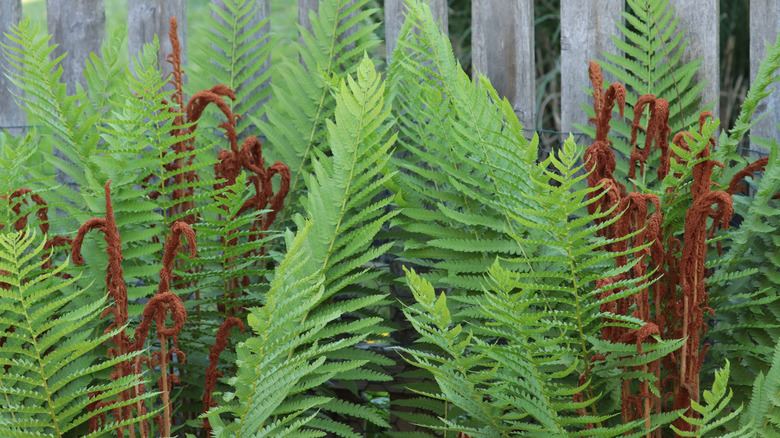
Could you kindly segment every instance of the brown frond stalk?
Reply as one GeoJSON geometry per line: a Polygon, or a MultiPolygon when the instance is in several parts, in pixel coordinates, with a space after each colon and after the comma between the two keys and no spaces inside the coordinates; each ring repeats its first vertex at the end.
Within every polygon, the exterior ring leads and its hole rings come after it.
{"type": "MultiPolygon", "coordinates": [[[[228,317],[220,326],[217,333],[215,343],[210,349],[209,358],[209,364],[206,371],[205,386],[205,392],[203,398],[204,413],[217,405],[213,398],[213,392],[216,387],[216,383],[218,378],[222,377],[222,373],[216,369],[220,355],[227,346],[230,335],[230,329],[235,326],[239,327],[242,334],[246,331],[244,324],[240,319],[233,317],[228,317]]],[[[211,428],[210,423],[208,419],[204,419],[202,424],[206,436],[210,436],[211,428]]]]}

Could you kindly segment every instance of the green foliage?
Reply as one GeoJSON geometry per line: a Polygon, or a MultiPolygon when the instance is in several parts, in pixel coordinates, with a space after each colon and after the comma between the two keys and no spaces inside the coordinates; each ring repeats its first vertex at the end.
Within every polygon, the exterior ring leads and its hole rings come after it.
{"type": "Polygon", "coordinates": [[[759,437],[766,437],[777,436],[780,430],[780,343],[778,343],[774,351],[772,365],[765,375],[760,372],[753,385],[753,394],[749,405],[740,419],[739,424],[742,428],[748,428],[759,437]]]}
{"type": "MultiPolygon", "coordinates": [[[[639,329],[642,321],[601,311],[602,305],[638,291],[643,278],[625,280],[625,291],[604,298],[593,284],[596,280],[613,276],[630,269],[630,265],[615,269],[613,260],[617,254],[593,251],[606,242],[594,236],[599,227],[587,226],[597,218],[607,218],[612,211],[571,219],[584,206],[587,193],[598,189],[572,190],[583,179],[574,142],[570,137],[559,155],[539,164],[539,171],[531,179],[536,188],[534,195],[523,193],[538,204],[538,210],[521,209],[511,219],[538,232],[533,238],[511,236],[521,244],[534,244],[538,253],[502,261],[511,265],[530,266],[533,270],[525,272],[504,268],[498,260],[492,265],[483,294],[456,299],[471,305],[459,310],[473,322],[468,334],[454,321],[468,319],[451,316],[444,293],[435,299],[432,284],[411,273],[408,280],[420,307],[407,308],[406,315],[423,338],[444,354],[407,349],[414,359],[412,363],[433,373],[442,393],[427,395],[449,401],[467,413],[465,423],[443,418],[447,430],[459,430],[476,437],[507,436],[529,433],[551,436],[580,436],[586,429],[589,436],[617,436],[633,431],[639,436],[644,435],[645,419],[624,424],[613,422],[617,405],[596,402],[620,390],[620,381],[613,371],[623,366],[640,367],[679,348],[683,342],[673,340],[641,345],[646,354],[636,356],[632,351],[636,346],[598,342],[600,328],[613,324],[639,329]],[[596,353],[603,358],[594,362],[596,353]]],[[[674,419],[676,415],[662,414],[649,419],[651,430],[674,419]]],[[[655,376],[644,373],[641,378],[653,383],[655,376]]]]}
{"type": "Polygon", "coordinates": [[[331,378],[346,382],[363,379],[384,381],[390,378],[375,366],[389,363],[374,353],[354,347],[370,334],[382,331],[382,318],[365,312],[381,303],[384,297],[359,285],[376,277],[379,272],[363,267],[387,249],[387,245],[372,249],[371,244],[377,232],[394,214],[383,211],[389,200],[374,201],[387,176],[383,176],[393,139],[384,141],[389,125],[387,121],[389,114],[383,100],[383,84],[367,57],[358,67],[356,80],[349,76],[341,82],[336,98],[335,121],[327,121],[332,157],[313,160],[314,173],[307,182],[309,194],[304,203],[308,218],[297,216],[298,234],[286,233],[288,248],[285,258],[277,268],[262,307],[252,309],[248,322],[256,334],[238,347],[238,374],[230,383],[235,386],[235,402],[208,413],[217,436],[258,436],[289,436],[298,433],[322,436],[327,432],[346,437],[358,436],[346,426],[323,415],[317,415],[312,409],[362,418],[384,427],[389,426],[375,412],[354,403],[332,397],[320,386],[331,378]],[[227,425],[217,416],[228,411],[236,418],[227,425]]]}
{"type": "MultiPolygon", "coordinates": [[[[292,59],[272,68],[272,75],[281,78],[278,85],[274,85],[272,99],[268,102],[266,111],[267,121],[255,117],[251,118],[268,140],[273,149],[274,157],[280,157],[291,169],[291,192],[295,193],[305,187],[305,175],[313,170],[312,159],[330,152],[330,146],[327,141],[328,129],[325,121],[333,117],[336,105],[335,92],[343,79],[355,73],[361,57],[379,43],[373,33],[378,24],[360,25],[379,11],[367,7],[370,0],[325,0],[320,2],[318,14],[310,10],[309,17],[312,31],[299,26],[301,44],[297,44],[299,59],[292,59]]],[[[297,195],[280,218],[290,217],[291,213],[297,210],[297,195]]]]}
{"type": "MultiPolygon", "coordinates": [[[[257,135],[252,128],[252,118],[260,119],[267,108],[263,103],[270,97],[270,87],[267,86],[270,78],[269,62],[271,50],[276,44],[271,33],[261,32],[269,27],[269,17],[259,21],[260,6],[259,2],[248,0],[224,0],[221,5],[208,3],[212,12],[202,24],[208,43],[198,45],[191,60],[188,89],[191,96],[198,91],[211,88],[215,84],[224,84],[234,91],[237,100],[227,100],[228,106],[232,112],[243,117],[237,124],[238,135],[243,138],[249,135],[257,135]]],[[[213,128],[225,121],[208,112],[201,120],[205,127],[213,128]]]]}
{"type": "Polygon", "coordinates": [[[400,171],[390,187],[396,194],[396,203],[404,209],[396,223],[400,229],[394,236],[403,237],[402,259],[428,268],[425,275],[438,287],[455,287],[480,291],[481,278],[497,256],[508,257],[524,253],[525,249],[505,233],[505,229],[520,235],[525,227],[510,219],[510,212],[533,204],[518,194],[531,191],[527,175],[534,172],[532,165],[537,156],[537,138],[530,142],[523,137],[523,131],[508,101],[499,99],[497,93],[483,75],[475,85],[455,61],[449,41],[439,30],[427,5],[410,1],[407,16],[388,70],[389,87],[400,132],[399,144],[403,150],[393,161],[400,171]]]}
{"type": "MultiPolygon", "coordinates": [[[[624,158],[631,154],[631,122],[634,117],[634,106],[640,96],[647,94],[666,99],[669,103],[669,124],[674,134],[697,124],[699,112],[703,110],[712,110],[714,103],[702,102],[699,94],[706,82],[693,80],[701,62],[700,58],[683,64],[681,58],[687,46],[684,30],[677,30],[678,19],[668,0],[656,1],[628,0],[628,11],[623,13],[625,24],[617,23],[623,38],[613,35],[612,40],[622,54],[602,53],[609,62],[601,63],[603,70],[611,74],[621,83],[625,84],[627,90],[625,119],[613,121],[612,128],[615,135],[609,135],[616,149],[624,158]]],[[[626,160],[618,160],[618,173],[622,178],[627,175],[626,160]]],[[[574,125],[581,131],[595,138],[595,130],[592,126],[574,125]]],[[[592,106],[581,105],[590,118],[595,116],[592,106]]],[[[658,153],[654,153],[648,162],[658,162],[658,153]]],[[[644,133],[640,131],[638,144],[644,144],[644,133]]],[[[605,80],[604,89],[609,85],[605,80]]]]}
{"type": "MultiPolygon", "coordinates": [[[[3,337],[0,355],[0,432],[7,437],[55,437],[70,436],[89,420],[92,415],[83,415],[88,406],[108,399],[118,393],[143,383],[139,376],[129,376],[110,381],[96,380],[106,370],[141,353],[118,356],[98,363],[92,351],[124,328],[119,327],[102,334],[96,332],[95,322],[107,304],[105,298],[94,300],[84,306],[74,306],[74,300],[87,292],[76,286],[77,278],[63,280],[57,277],[65,272],[67,264],[51,269],[43,268],[48,256],[43,250],[45,243],[35,231],[27,229],[21,232],[0,232],[0,321],[3,337]]],[[[116,404],[96,408],[92,412],[96,414],[144,400],[157,394],[151,392],[116,404]]],[[[92,437],[104,436],[123,424],[110,422],[91,433],[82,433],[78,436],[92,437]]],[[[152,417],[156,412],[152,411],[145,418],[152,417]]]]}
{"type": "MultiPolygon", "coordinates": [[[[716,430],[728,421],[737,418],[742,410],[742,406],[732,411],[726,415],[721,415],[724,411],[728,412],[728,407],[733,394],[731,390],[727,390],[727,386],[730,370],[729,361],[726,361],[725,367],[715,373],[715,382],[714,380],[712,391],[704,391],[703,397],[706,404],[701,404],[692,400],[692,410],[696,413],[697,417],[691,417],[681,416],[685,421],[694,427],[694,432],[681,431],[674,426],[671,427],[679,436],[686,437],[696,437],[711,436],[709,433],[716,430]]],[[[725,437],[739,437],[744,435],[748,430],[748,426],[744,426],[740,430],[731,432],[720,436],[725,437]]]]}
{"type": "MultiPolygon", "coordinates": [[[[169,374],[184,382],[169,395],[178,425],[171,434],[192,435],[207,418],[217,437],[359,437],[356,421],[388,429],[388,415],[358,398],[362,385],[393,380],[383,367],[397,364],[370,342],[408,323],[420,336],[415,344],[396,348],[426,381],[411,388],[419,397],[392,403],[420,410],[392,413],[421,427],[398,436],[516,436],[641,436],[671,433],[667,424],[695,426],[680,436],[777,435],[780,377],[777,228],[780,163],[776,142],[765,140],[772,154],[762,175],[754,175],[755,196],[736,196],[736,209],[743,219],[737,230],[717,232],[707,267],[710,303],[716,314],[706,336],[713,344],[704,369],[726,368],[700,377],[705,390],[689,411],[668,409],[675,400],[661,402],[646,418],[627,418],[622,405],[670,394],[669,372],[649,371],[663,361],[678,362],[685,339],[637,333],[651,325],[626,311],[615,315],[609,307],[665,279],[654,272],[635,274],[634,267],[650,253],[651,243],[613,252],[609,246],[636,240],[641,228],[619,237],[603,232],[622,217],[616,208],[587,210],[610,194],[602,186],[587,187],[581,149],[570,139],[548,159],[538,157],[537,138],[527,139],[510,103],[481,75],[472,80],[462,69],[423,1],[407,0],[407,17],[384,79],[368,56],[378,46],[376,0],[323,0],[301,34],[294,58],[265,70],[280,41],[273,36],[255,37],[269,22],[256,20],[256,1],[225,0],[201,26],[209,32],[188,66],[190,96],[219,82],[236,92],[234,101],[224,89],[207,97],[221,111],[185,123],[186,103],[172,97],[159,73],[156,41],[128,64],[122,29],[85,66],[86,88],[68,97],[49,43],[28,20],[14,29],[5,53],[19,73],[11,76],[25,93],[21,100],[39,129],[17,139],[0,133],[0,266],[0,436],[108,436],[116,422],[88,431],[88,422],[124,403],[114,395],[139,383],[138,374],[111,380],[112,366],[131,357],[107,351],[105,341],[133,327],[106,327],[106,251],[103,238],[90,236],[83,245],[85,268],[68,267],[63,250],[51,252],[46,244],[75,232],[78,225],[107,211],[103,188],[111,179],[113,209],[118,227],[131,326],[161,282],[163,249],[173,223],[193,223],[197,258],[170,253],[165,266],[172,267],[171,289],[183,301],[188,322],[169,342],[181,350],[169,355],[169,374]],[[290,193],[276,229],[256,225],[268,212],[260,195],[279,183],[260,179],[263,157],[279,158],[291,168],[290,193]],[[229,112],[239,114],[236,139],[265,135],[263,150],[229,150],[215,128],[229,112]],[[385,292],[401,292],[407,286],[415,302],[401,302],[407,321],[386,321],[394,303],[385,292]],[[215,333],[228,316],[236,316],[250,331],[229,341],[215,333]],[[215,379],[217,405],[201,415],[202,382],[215,379]],[[637,339],[606,340],[602,333],[619,326],[637,339]],[[236,164],[238,169],[226,182],[214,167],[236,164]],[[50,205],[50,219],[34,201],[39,193],[50,205]],[[405,265],[406,283],[385,266],[405,265]],[[9,202],[7,196],[22,187],[32,188],[9,202]],[[56,168],[68,179],[51,177],[56,168]],[[751,398],[746,384],[755,381],[751,398]],[[282,235],[286,245],[272,245],[282,235]]],[[[668,1],[630,0],[620,50],[603,68],[629,86],[627,121],[639,94],[651,92],[670,101],[672,133],[696,124],[701,84],[692,79],[699,63],[680,64],[685,42],[668,1]]],[[[633,181],[640,193],[658,195],[666,237],[684,235],[692,181],[719,121],[711,121],[691,133],[688,150],[676,146],[668,177],[633,181]]],[[[776,76],[780,48],[773,45],[738,120],[710,158],[724,161],[728,169],[714,171],[722,190],[738,169],[737,144],[754,122],[751,117],[776,76]]],[[[138,392],[136,397],[150,412],[135,408],[135,423],[158,413],[158,394],[138,392]]],[[[615,149],[629,155],[630,123],[613,121],[615,149]]],[[[160,357],[151,331],[137,361],[160,357]]],[[[146,316],[163,340],[165,319],[146,316]]],[[[622,180],[628,170],[623,164],[614,175],[622,180]]],[[[162,372],[151,365],[151,383],[162,372]]]]}

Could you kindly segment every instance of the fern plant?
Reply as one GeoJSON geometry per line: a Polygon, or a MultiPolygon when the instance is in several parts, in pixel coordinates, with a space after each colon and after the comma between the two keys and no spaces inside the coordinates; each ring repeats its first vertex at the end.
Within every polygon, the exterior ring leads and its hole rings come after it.
{"type": "Polygon", "coordinates": [[[359,285],[376,277],[378,272],[365,266],[390,246],[371,247],[374,236],[394,214],[383,211],[390,199],[375,201],[383,184],[392,174],[384,175],[393,139],[386,141],[388,111],[383,100],[383,85],[371,62],[365,58],[357,70],[357,79],[348,78],[341,83],[336,99],[335,121],[327,123],[333,157],[314,161],[314,174],[307,182],[309,194],[304,203],[308,217],[297,216],[298,234],[287,233],[288,252],[275,271],[262,307],[252,309],[248,321],[255,334],[238,347],[238,373],[231,381],[236,393],[226,398],[227,405],[208,412],[216,436],[289,436],[297,433],[324,436],[323,431],[346,437],[359,436],[335,418],[339,415],[357,416],[387,428],[385,421],[368,408],[333,397],[324,383],[331,380],[348,383],[357,379],[389,380],[389,376],[375,367],[389,362],[375,353],[354,347],[370,334],[384,330],[381,317],[371,314],[371,307],[383,304],[383,295],[367,291],[359,285]],[[218,415],[232,413],[233,421],[227,424],[218,415]]]}
{"type": "Polygon", "coordinates": [[[611,217],[611,210],[572,219],[572,215],[585,205],[588,192],[600,191],[598,197],[606,195],[601,189],[572,190],[586,175],[578,175],[576,146],[570,137],[559,154],[538,165],[542,173],[533,174],[532,179],[537,188],[536,195],[524,194],[541,204],[539,211],[521,210],[522,216],[513,214],[512,219],[540,232],[533,238],[513,237],[519,241],[528,240],[548,249],[544,255],[514,258],[503,262],[535,266],[534,272],[521,272],[503,268],[498,259],[493,265],[483,294],[454,300],[468,303],[460,311],[474,321],[469,325],[454,324],[444,293],[436,298],[431,284],[412,274],[408,279],[420,307],[407,308],[406,314],[426,341],[436,346],[443,353],[409,350],[414,363],[432,371],[442,392],[428,395],[446,400],[463,408],[467,415],[465,419],[444,419],[447,430],[459,430],[473,437],[518,436],[528,433],[550,436],[616,436],[634,432],[634,436],[642,436],[675,419],[676,413],[658,414],[624,423],[613,418],[620,406],[610,402],[621,389],[621,380],[616,378],[615,368],[630,364],[641,379],[653,382],[657,377],[642,370],[643,366],[680,348],[682,341],[656,339],[652,344],[638,338],[634,346],[598,342],[604,327],[623,326],[639,332],[644,325],[642,320],[605,311],[610,303],[637,292],[647,278],[625,279],[619,294],[603,294],[610,286],[594,286],[598,281],[629,270],[630,266],[614,266],[616,254],[593,252],[608,241],[595,236],[600,226],[588,226],[594,219],[611,217]],[[625,351],[638,347],[645,352],[638,355],[625,351]],[[546,170],[548,163],[554,167],[555,173],[546,170]],[[528,215],[537,217],[535,221],[525,219],[528,215]],[[554,179],[560,186],[550,185],[554,179]]]}
{"type": "MultiPolygon", "coordinates": [[[[635,119],[635,106],[639,97],[648,94],[667,100],[669,105],[669,125],[674,133],[686,130],[697,122],[699,112],[704,110],[711,111],[715,102],[702,102],[699,94],[706,83],[693,80],[702,60],[694,60],[683,64],[680,59],[687,46],[684,30],[677,29],[678,19],[673,8],[668,0],[660,1],[629,0],[627,11],[622,14],[626,23],[616,23],[625,40],[613,35],[612,39],[621,54],[602,53],[609,62],[601,63],[601,67],[627,86],[626,121],[618,120],[613,123],[614,134],[609,137],[618,153],[627,159],[631,153],[632,127],[630,121],[635,119]]],[[[618,175],[625,177],[628,173],[628,168],[623,160],[618,160],[618,175]]],[[[577,129],[595,138],[595,131],[591,126],[575,125],[577,129]]],[[[583,110],[592,118],[597,116],[591,107],[582,104],[583,110]]],[[[645,135],[640,130],[636,144],[645,144],[645,135]]],[[[642,119],[647,120],[650,108],[646,106],[642,119]]],[[[652,154],[649,162],[657,162],[658,154],[652,154]]],[[[603,87],[607,88],[609,84],[604,82],[603,87]]]]}
{"type": "MultiPolygon", "coordinates": [[[[0,378],[1,403],[0,426],[3,436],[16,437],[46,436],[51,437],[71,436],[78,430],[81,436],[104,436],[118,428],[124,428],[133,422],[104,422],[89,433],[83,432],[87,421],[112,409],[134,404],[157,395],[151,392],[116,403],[100,403],[143,382],[139,376],[128,376],[107,382],[100,379],[104,371],[143,352],[118,356],[108,360],[98,361],[94,353],[99,346],[125,327],[118,327],[101,334],[96,333],[95,322],[106,306],[106,299],[91,300],[90,304],[73,307],[74,299],[87,291],[76,286],[78,277],[65,280],[56,277],[66,269],[67,264],[48,269],[43,268],[48,257],[43,251],[45,241],[33,246],[37,239],[36,231],[28,229],[18,232],[9,232],[6,228],[0,235],[0,294],[4,316],[0,321],[4,339],[0,355],[0,365],[4,366],[0,378]],[[88,408],[92,414],[84,415],[88,408]]],[[[137,417],[134,422],[152,417],[157,411],[153,411],[144,417],[137,417]]]]}
{"type": "MultiPolygon", "coordinates": [[[[273,93],[266,110],[267,121],[254,117],[250,117],[264,134],[273,150],[274,157],[280,157],[291,169],[290,191],[297,192],[306,186],[305,175],[313,171],[312,160],[316,157],[321,157],[331,152],[327,140],[328,130],[326,121],[334,116],[336,101],[333,92],[348,75],[355,75],[363,53],[371,51],[379,42],[373,33],[379,23],[365,24],[368,19],[379,11],[374,8],[369,8],[370,0],[326,0],[321,2],[317,13],[310,11],[311,30],[299,26],[301,42],[298,46],[299,60],[288,60],[281,65],[272,67],[272,75],[281,79],[273,87],[273,93]]],[[[297,199],[281,214],[280,219],[289,218],[297,208],[297,199]]]]}
{"type": "Polygon", "coordinates": [[[402,237],[404,247],[398,251],[401,258],[429,268],[425,274],[437,287],[454,287],[477,291],[481,289],[481,277],[492,264],[496,256],[508,257],[523,254],[527,249],[507,236],[505,228],[521,236],[526,227],[510,219],[510,212],[534,203],[514,194],[532,190],[526,178],[536,157],[537,138],[527,141],[508,101],[500,100],[487,78],[481,76],[475,86],[455,60],[449,41],[440,31],[427,5],[409,1],[407,20],[401,30],[397,46],[388,70],[389,89],[400,131],[400,145],[403,151],[393,163],[402,171],[394,178],[392,188],[403,213],[395,223],[400,227],[396,237],[402,237]]]}

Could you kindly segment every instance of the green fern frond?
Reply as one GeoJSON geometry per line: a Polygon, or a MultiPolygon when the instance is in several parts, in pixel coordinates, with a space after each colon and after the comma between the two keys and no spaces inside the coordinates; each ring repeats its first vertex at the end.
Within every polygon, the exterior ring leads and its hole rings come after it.
{"type": "MultiPolygon", "coordinates": [[[[275,44],[271,32],[262,32],[269,27],[269,16],[260,21],[260,2],[252,0],[222,0],[220,4],[210,3],[211,13],[201,25],[209,43],[199,45],[194,52],[190,64],[190,82],[186,88],[191,96],[198,91],[211,88],[215,84],[223,84],[235,92],[236,100],[227,100],[228,107],[234,113],[242,116],[235,127],[240,139],[255,134],[251,118],[262,119],[266,109],[264,103],[270,96],[270,86],[262,86],[269,81],[271,73],[269,68],[270,53],[275,44]]],[[[215,127],[223,121],[211,113],[205,113],[200,121],[205,127],[215,127]]]]}
{"type": "MultiPolygon", "coordinates": [[[[373,202],[381,188],[393,139],[386,141],[388,112],[383,100],[383,84],[369,59],[364,59],[357,72],[357,79],[348,78],[342,82],[336,98],[335,121],[327,121],[332,157],[313,160],[315,172],[308,180],[309,194],[304,202],[309,218],[297,217],[298,231],[294,238],[291,233],[287,234],[288,252],[275,271],[262,307],[253,309],[247,319],[256,334],[237,347],[239,375],[230,382],[236,389],[236,402],[207,414],[217,436],[254,436],[258,432],[272,436],[282,436],[280,426],[315,408],[337,415],[343,413],[370,421],[386,428],[386,422],[372,411],[356,404],[330,397],[323,385],[328,380],[389,380],[388,376],[371,367],[387,363],[353,347],[382,326],[376,326],[382,319],[372,314],[372,307],[382,304],[384,296],[354,286],[377,277],[378,272],[366,266],[387,246],[371,247],[376,233],[392,215],[384,211],[385,202],[373,202]],[[221,412],[231,412],[237,419],[227,425],[218,417],[221,412]],[[316,400],[307,395],[308,391],[323,392],[316,400]],[[352,219],[361,212],[361,221],[352,219]],[[346,315],[360,316],[353,320],[346,315]]],[[[318,429],[349,437],[355,433],[321,415],[307,417],[305,422],[295,423],[303,434],[318,429]]]]}
{"type": "MultiPolygon", "coordinates": [[[[704,110],[712,110],[714,103],[701,101],[700,92],[705,85],[705,81],[693,81],[702,60],[696,60],[683,64],[680,59],[687,46],[684,30],[677,30],[678,19],[675,15],[675,11],[668,0],[650,2],[642,0],[628,0],[628,11],[621,13],[627,23],[616,23],[625,41],[613,35],[612,40],[622,54],[602,53],[609,62],[600,62],[601,68],[627,87],[625,119],[612,121],[612,132],[609,137],[618,153],[627,159],[631,152],[631,122],[634,116],[634,106],[639,96],[652,94],[669,102],[669,124],[673,133],[684,131],[697,124],[699,113],[704,110]]],[[[617,179],[624,179],[628,173],[627,160],[618,160],[617,179]]],[[[577,129],[595,138],[595,127],[576,124],[577,129]]],[[[593,108],[586,105],[581,106],[590,118],[595,116],[593,108]]],[[[651,154],[648,163],[657,162],[659,153],[651,154]]],[[[644,133],[640,131],[637,142],[644,145],[644,133]]],[[[593,91],[586,89],[587,96],[593,91]]],[[[582,65],[584,71],[588,66],[582,65]]]]}
{"type": "Polygon", "coordinates": [[[113,32],[110,38],[106,38],[102,44],[100,57],[92,53],[84,71],[85,80],[87,87],[86,92],[91,105],[89,113],[100,117],[95,121],[97,125],[102,124],[102,117],[111,113],[111,103],[120,91],[123,84],[122,77],[127,67],[127,44],[126,40],[127,32],[126,26],[121,26],[113,32]]]}
{"type": "Polygon", "coordinates": [[[523,234],[525,229],[510,219],[509,212],[521,207],[530,207],[529,201],[519,195],[533,190],[525,176],[534,171],[537,140],[528,142],[509,102],[501,99],[484,76],[473,82],[455,61],[448,38],[442,34],[427,5],[411,0],[407,5],[408,13],[388,70],[389,94],[399,126],[399,144],[403,151],[393,162],[401,171],[389,186],[396,194],[396,201],[403,211],[395,222],[407,232],[401,257],[420,265],[435,268],[424,274],[438,287],[456,286],[475,291],[482,290],[476,277],[485,272],[496,256],[510,257],[527,251],[504,233],[505,228],[516,234],[523,234]]]}
{"type": "MultiPolygon", "coordinates": [[[[272,74],[281,79],[273,88],[273,96],[267,106],[267,121],[251,117],[272,147],[271,153],[289,166],[291,171],[291,192],[296,193],[305,187],[305,175],[313,170],[312,161],[314,157],[329,153],[330,149],[327,139],[329,129],[325,121],[333,118],[336,106],[335,91],[343,80],[357,71],[361,56],[380,43],[373,33],[379,23],[365,24],[353,29],[354,25],[368,21],[379,10],[369,8],[370,0],[324,0],[320,3],[318,13],[311,12],[309,16],[312,31],[299,27],[302,43],[298,47],[301,64],[296,60],[272,67],[272,74]]],[[[296,209],[294,201],[280,216],[280,220],[290,216],[296,209]]]]}
{"type": "MultiPolygon", "coordinates": [[[[82,191],[88,194],[98,193],[102,190],[100,182],[105,180],[99,167],[91,159],[98,147],[99,137],[96,131],[91,129],[99,119],[98,115],[86,116],[90,106],[84,93],[68,97],[65,84],[60,82],[62,70],[59,65],[65,54],[56,59],[49,59],[54,47],[49,44],[50,36],[40,36],[37,25],[26,19],[11,29],[9,37],[12,44],[3,45],[5,57],[16,71],[10,72],[10,79],[22,93],[17,97],[29,115],[28,119],[36,121],[42,125],[41,134],[48,138],[48,144],[54,144],[61,155],[56,154],[48,145],[41,152],[45,159],[82,187],[82,191]]],[[[59,186],[52,193],[64,199],[80,199],[80,194],[65,186],[59,186]]],[[[79,210],[64,202],[61,207],[71,216],[78,216],[79,210]]],[[[37,178],[43,179],[45,172],[34,173],[37,178]]],[[[51,202],[57,199],[46,196],[51,202]]],[[[47,172],[53,174],[49,165],[47,172]]]]}
{"type": "MultiPolygon", "coordinates": [[[[4,312],[0,323],[5,339],[0,358],[0,380],[1,404],[0,430],[5,437],[63,437],[84,430],[83,424],[93,416],[111,409],[134,404],[157,394],[150,393],[95,409],[91,414],[83,415],[88,405],[109,399],[114,395],[144,382],[137,376],[129,376],[110,381],[101,381],[105,376],[104,372],[120,362],[132,359],[143,351],[98,362],[94,351],[99,351],[102,344],[124,327],[99,335],[94,324],[105,307],[105,298],[91,301],[86,305],[75,307],[69,305],[86,291],[75,286],[78,279],[61,280],[55,276],[64,271],[66,264],[50,270],[40,269],[45,261],[41,256],[45,242],[37,238],[35,231],[30,229],[15,233],[0,232],[0,280],[4,285],[0,290],[0,300],[4,312]],[[35,247],[31,246],[37,241],[41,242],[35,247]]],[[[79,436],[99,437],[122,425],[115,423],[109,423],[92,433],[79,433],[79,436]]],[[[151,417],[153,413],[143,417],[139,416],[136,421],[151,417]]]]}
{"type": "MultiPolygon", "coordinates": [[[[691,401],[691,409],[698,414],[694,417],[680,415],[684,420],[693,427],[693,431],[682,431],[673,425],[672,429],[680,436],[687,437],[703,437],[729,421],[738,417],[742,410],[742,406],[734,410],[728,410],[728,406],[733,394],[731,390],[726,391],[731,367],[727,359],[724,368],[715,373],[715,378],[712,391],[704,391],[703,397],[706,404],[701,404],[695,401],[691,401]]],[[[749,430],[749,426],[745,425],[740,429],[720,436],[731,438],[744,436],[749,430]]]]}

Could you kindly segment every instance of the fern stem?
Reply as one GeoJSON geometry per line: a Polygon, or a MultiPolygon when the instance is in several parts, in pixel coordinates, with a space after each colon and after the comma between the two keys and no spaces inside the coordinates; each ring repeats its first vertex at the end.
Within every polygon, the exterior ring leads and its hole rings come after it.
{"type": "Polygon", "coordinates": [[[162,386],[161,390],[162,394],[161,394],[164,410],[164,414],[162,422],[163,424],[163,437],[169,437],[171,430],[171,409],[167,370],[168,363],[167,358],[167,340],[165,336],[160,335],[159,338],[161,345],[160,357],[161,375],[161,382],[162,386]]]}

